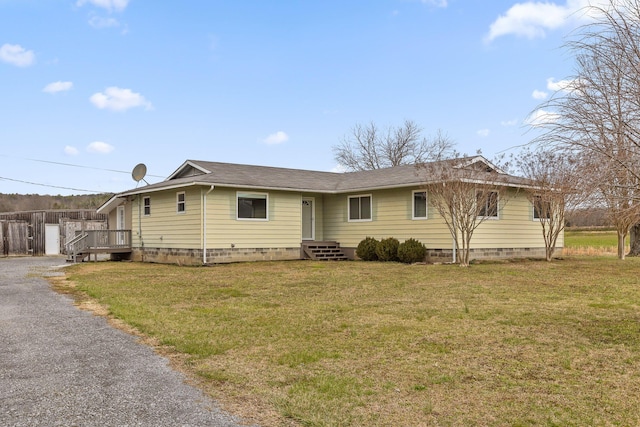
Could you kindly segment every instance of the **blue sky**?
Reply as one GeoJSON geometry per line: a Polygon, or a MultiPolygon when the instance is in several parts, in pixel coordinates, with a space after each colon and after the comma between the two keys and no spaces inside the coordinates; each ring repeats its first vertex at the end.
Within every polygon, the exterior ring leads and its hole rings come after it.
{"type": "Polygon", "coordinates": [[[456,0],[225,1],[209,0],[159,1],[139,0],[0,0],[0,193],[81,194],[88,192],[120,192],[137,186],[129,173],[138,162],[147,164],[149,183],[160,181],[188,159],[331,171],[336,168],[332,150],[356,123],[374,122],[381,127],[400,125],[407,118],[422,126],[425,137],[441,130],[456,142],[458,151],[473,154],[479,149],[488,157],[531,140],[526,118],[572,73],[572,60],[561,47],[567,34],[582,22],[576,12],[588,0],[558,0],[549,2],[456,0]]]}

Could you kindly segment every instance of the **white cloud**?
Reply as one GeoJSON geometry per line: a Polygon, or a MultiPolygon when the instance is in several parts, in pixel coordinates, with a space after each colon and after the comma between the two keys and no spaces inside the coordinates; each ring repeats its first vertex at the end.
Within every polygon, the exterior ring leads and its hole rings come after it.
{"type": "Polygon", "coordinates": [[[498,37],[510,34],[531,39],[545,37],[548,31],[557,29],[566,26],[572,26],[589,16],[577,12],[589,5],[589,0],[567,0],[564,5],[551,2],[529,1],[514,4],[506,13],[501,15],[490,25],[489,32],[485,37],[485,42],[490,42],[498,37]]]}
{"type": "Polygon", "coordinates": [[[90,26],[97,29],[119,27],[120,25],[119,21],[111,17],[107,18],[101,17],[94,15],[88,21],[90,26]]]}
{"type": "Polygon", "coordinates": [[[21,67],[26,67],[32,65],[35,61],[35,55],[33,51],[24,49],[22,46],[18,45],[5,44],[0,47],[0,60],[13,65],[21,67]]]}
{"type": "Polygon", "coordinates": [[[68,82],[56,81],[58,82],[54,82],[47,85],[43,88],[43,92],[48,93],[54,94],[56,93],[70,90],[73,86],[73,82],[68,82]]]}
{"type": "Polygon", "coordinates": [[[485,138],[489,136],[490,132],[490,130],[488,129],[481,129],[476,132],[478,136],[485,138]]]}
{"type": "Polygon", "coordinates": [[[288,141],[289,137],[286,133],[282,131],[278,131],[278,132],[271,134],[266,138],[262,141],[265,143],[269,145],[275,145],[283,143],[287,141],[288,141]]]}
{"type": "Polygon", "coordinates": [[[76,148],[72,146],[68,146],[67,144],[64,149],[65,154],[72,156],[75,156],[79,154],[79,150],[76,148]]]}
{"type": "Polygon", "coordinates": [[[339,164],[330,170],[330,172],[339,173],[344,173],[349,171],[342,165],[339,164]]]}
{"type": "Polygon", "coordinates": [[[553,77],[547,79],[547,89],[554,91],[562,91],[569,92],[573,90],[578,88],[579,81],[575,80],[570,80],[566,79],[557,81],[553,77]]]}
{"type": "Polygon", "coordinates": [[[76,5],[80,7],[88,3],[93,5],[97,7],[103,8],[111,12],[115,10],[119,12],[124,10],[127,6],[130,0],[78,0],[76,5]]]}
{"type": "Polygon", "coordinates": [[[534,127],[540,127],[557,121],[561,117],[556,113],[549,112],[541,109],[538,109],[527,118],[526,123],[527,124],[534,127]]]}
{"type": "Polygon", "coordinates": [[[532,97],[537,100],[542,100],[547,98],[548,97],[548,93],[538,90],[534,90],[532,93],[532,97]]]}
{"type": "Polygon", "coordinates": [[[107,154],[113,151],[116,148],[111,145],[107,143],[99,141],[97,141],[90,143],[87,147],[87,151],[93,153],[103,154],[107,154]]]}
{"type": "Polygon", "coordinates": [[[99,109],[108,109],[114,111],[125,111],[131,108],[138,107],[143,107],[146,109],[152,109],[152,104],[145,99],[141,94],[132,92],[130,89],[123,89],[116,87],[109,87],[103,92],[96,93],[90,97],[90,101],[99,109]]]}
{"type": "Polygon", "coordinates": [[[501,125],[505,127],[508,127],[515,126],[518,124],[518,120],[516,119],[511,119],[513,120],[501,121],[501,125]]]}
{"type": "Polygon", "coordinates": [[[443,7],[443,8],[448,6],[448,0],[421,0],[422,3],[427,4],[433,5],[437,7],[443,7]]]}

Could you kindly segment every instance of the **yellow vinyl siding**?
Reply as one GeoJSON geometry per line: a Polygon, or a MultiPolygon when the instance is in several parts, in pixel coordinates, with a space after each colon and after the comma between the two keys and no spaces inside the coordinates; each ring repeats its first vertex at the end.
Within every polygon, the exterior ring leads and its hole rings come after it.
{"type": "Polygon", "coordinates": [[[117,207],[108,212],[108,217],[107,221],[108,225],[109,230],[116,230],[117,228],[117,207]]]}
{"type": "MultiPolygon", "coordinates": [[[[419,187],[372,191],[372,221],[349,222],[347,218],[348,194],[324,196],[324,239],[335,240],[345,247],[355,247],[364,238],[368,236],[378,238],[395,237],[401,242],[409,238],[415,238],[430,248],[452,249],[452,237],[444,221],[430,202],[431,195],[427,193],[428,207],[427,219],[412,219],[413,191],[419,187]]],[[[475,230],[471,243],[471,248],[544,248],[540,222],[533,219],[532,206],[524,192],[508,189],[508,196],[501,199],[500,204],[499,219],[487,219],[475,230]]],[[[558,247],[562,247],[563,239],[559,238],[558,247]]]]}
{"type": "Polygon", "coordinates": [[[201,231],[202,218],[201,201],[201,189],[197,187],[190,187],[184,190],[169,190],[156,192],[146,195],[151,198],[151,215],[144,216],[143,205],[143,196],[137,197],[133,204],[133,225],[132,230],[134,245],[155,248],[196,249],[201,248],[202,244],[201,231]],[[185,212],[177,212],[177,193],[185,191],[185,198],[186,208],[185,212]],[[141,236],[137,235],[141,231],[141,236]]]}
{"type": "MultiPolygon", "coordinates": [[[[189,249],[203,249],[203,209],[201,205],[205,192],[207,202],[206,211],[207,249],[238,248],[285,248],[300,247],[302,240],[302,197],[313,197],[315,208],[315,240],[335,240],[345,247],[354,247],[367,236],[378,238],[395,237],[401,242],[413,237],[432,249],[452,249],[452,238],[445,223],[431,203],[431,195],[427,194],[428,206],[427,219],[413,219],[413,191],[421,188],[414,187],[366,192],[371,195],[372,221],[348,221],[348,196],[365,193],[359,192],[338,195],[274,191],[260,191],[241,188],[201,187],[167,190],[144,194],[151,198],[151,215],[143,216],[142,195],[136,197],[125,205],[127,228],[131,228],[133,247],[189,249]],[[237,193],[242,191],[268,194],[268,220],[238,220],[237,215],[237,193]],[[176,193],[185,191],[186,212],[178,213],[176,193]]],[[[533,209],[524,192],[510,189],[508,195],[500,199],[499,220],[488,219],[475,230],[471,244],[471,248],[544,248],[540,220],[533,220],[533,209]]],[[[110,213],[109,221],[115,225],[115,209],[110,213]]],[[[562,235],[558,241],[558,248],[563,246],[562,235]]]]}
{"type": "Polygon", "coordinates": [[[452,240],[448,229],[433,207],[429,205],[428,212],[428,219],[412,220],[412,209],[413,191],[418,188],[403,188],[399,189],[376,191],[372,192],[372,221],[348,222],[347,217],[348,196],[353,194],[324,196],[324,236],[326,240],[336,240],[346,247],[355,247],[363,238],[368,236],[378,238],[395,237],[401,242],[409,238],[414,238],[433,248],[450,248],[452,240]]]}
{"type": "MultiPolygon", "coordinates": [[[[514,189],[509,189],[507,195],[502,197],[499,202],[499,216],[497,220],[487,218],[474,232],[471,242],[471,248],[544,248],[544,242],[542,234],[542,228],[539,220],[533,220],[533,208],[524,191],[518,191],[514,189]]],[[[563,240],[559,237],[558,247],[562,247],[563,240]]]]}
{"type": "Polygon", "coordinates": [[[244,191],[256,193],[257,191],[238,188],[226,188],[216,187],[207,197],[207,247],[212,248],[244,248],[282,248],[299,247],[301,243],[301,231],[302,227],[301,218],[301,194],[281,191],[259,191],[260,193],[268,193],[268,220],[247,220],[237,219],[237,191],[244,191]]]}
{"type": "MultiPolygon", "coordinates": [[[[125,214],[125,223],[122,229],[131,230],[132,228],[132,202],[126,201],[120,206],[124,206],[125,214]]],[[[110,230],[117,230],[117,217],[118,207],[116,207],[110,211],[109,210],[108,217],[108,226],[110,230]]]]}

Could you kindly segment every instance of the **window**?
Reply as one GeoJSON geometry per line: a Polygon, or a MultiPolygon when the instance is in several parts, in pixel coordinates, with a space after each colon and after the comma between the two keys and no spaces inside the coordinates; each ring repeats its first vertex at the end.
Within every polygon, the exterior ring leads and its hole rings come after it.
{"type": "Polygon", "coordinates": [[[426,191],[413,191],[413,210],[412,219],[427,219],[427,195],[426,191]]]}
{"type": "Polygon", "coordinates": [[[151,198],[147,196],[143,198],[143,208],[144,214],[145,216],[149,216],[151,213],[151,198]]]}
{"type": "Polygon", "coordinates": [[[264,193],[247,193],[237,192],[237,219],[248,220],[268,220],[268,194],[264,193]]]}
{"type": "Polygon", "coordinates": [[[349,196],[348,211],[348,215],[349,221],[370,221],[372,218],[371,195],[361,195],[357,196],[349,196]]]}
{"type": "Polygon", "coordinates": [[[186,211],[186,199],[185,192],[180,192],[178,193],[177,194],[177,213],[185,213],[186,211]]]}
{"type": "Polygon", "coordinates": [[[478,216],[498,219],[498,191],[490,191],[486,192],[482,191],[478,191],[476,194],[476,199],[479,206],[479,212],[478,216]]]}
{"type": "Polygon", "coordinates": [[[543,201],[542,197],[536,196],[533,201],[533,218],[538,220],[545,219],[551,219],[551,206],[549,201],[543,201]]]}

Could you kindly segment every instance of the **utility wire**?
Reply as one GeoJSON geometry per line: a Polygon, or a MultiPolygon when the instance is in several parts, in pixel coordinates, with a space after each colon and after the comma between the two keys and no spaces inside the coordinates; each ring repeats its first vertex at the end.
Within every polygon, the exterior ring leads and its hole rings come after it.
{"type": "Polygon", "coordinates": [[[104,191],[100,191],[81,189],[68,187],[51,185],[20,180],[3,177],[0,177],[0,180],[4,180],[26,184],[46,187],[60,189],[75,191],[85,192],[90,193],[105,193],[104,191]]]}
{"type": "MultiPolygon", "coordinates": [[[[38,159],[26,158],[17,157],[0,154],[0,157],[12,158],[17,159],[30,161],[57,165],[88,169],[105,171],[119,173],[130,174],[132,171],[125,171],[110,169],[87,166],[68,163],[58,162],[38,159]]],[[[166,177],[155,175],[147,175],[147,176],[164,179],[166,177]]]]}

